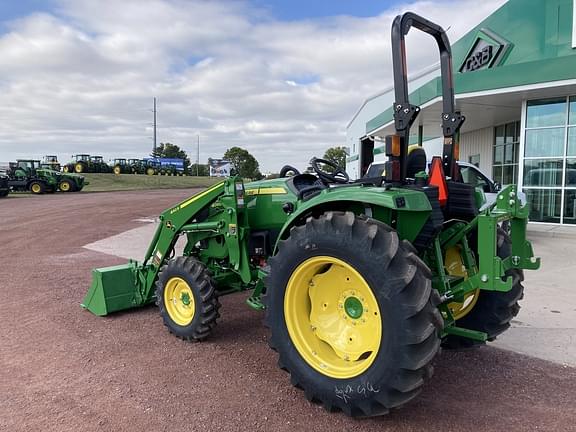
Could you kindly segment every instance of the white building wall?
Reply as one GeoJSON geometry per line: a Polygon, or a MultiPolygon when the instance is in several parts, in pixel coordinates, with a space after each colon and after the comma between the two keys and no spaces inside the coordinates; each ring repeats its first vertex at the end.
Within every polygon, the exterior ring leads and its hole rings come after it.
{"type": "MultiPolygon", "coordinates": [[[[390,107],[391,107],[394,101],[394,92],[393,87],[389,87],[382,92],[367,99],[364,102],[355,114],[347,126],[346,131],[346,145],[350,150],[350,156],[358,156],[360,139],[366,135],[366,124],[375,117],[390,107]]],[[[439,64],[435,64],[410,77],[408,86],[410,91],[417,89],[436,77],[440,74],[439,64]]],[[[357,159],[346,164],[346,169],[348,173],[353,179],[358,178],[359,172],[359,160],[357,159]]]]}
{"type": "Polygon", "coordinates": [[[481,129],[461,134],[460,141],[460,160],[468,162],[470,156],[480,154],[480,164],[479,168],[489,177],[492,178],[492,148],[494,137],[494,127],[488,127],[481,129]]]}

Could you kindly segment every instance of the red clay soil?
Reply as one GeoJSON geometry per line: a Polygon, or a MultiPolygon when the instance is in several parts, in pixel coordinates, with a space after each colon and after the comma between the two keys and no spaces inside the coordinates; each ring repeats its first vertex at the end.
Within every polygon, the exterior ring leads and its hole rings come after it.
{"type": "Polygon", "coordinates": [[[121,258],[82,249],[83,245],[139,226],[135,219],[153,216],[191,193],[186,190],[81,194],[65,194],[0,200],[0,243],[3,253],[0,269],[0,430],[5,431],[417,431],[576,431],[576,370],[489,347],[465,352],[443,352],[437,359],[435,375],[415,401],[385,417],[362,420],[350,419],[341,414],[331,414],[305,400],[303,393],[291,386],[288,375],[276,367],[276,354],[267,347],[267,331],[262,324],[263,316],[244,305],[245,295],[223,297],[222,318],[209,340],[203,343],[186,343],[167,333],[154,306],[99,319],[78,306],[91,281],[91,268],[123,263],[121,258]]]}

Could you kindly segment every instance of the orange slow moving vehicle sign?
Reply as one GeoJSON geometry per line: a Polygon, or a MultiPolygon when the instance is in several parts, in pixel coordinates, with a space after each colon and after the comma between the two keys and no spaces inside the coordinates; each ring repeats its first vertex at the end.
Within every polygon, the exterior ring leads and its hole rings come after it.
{"type": "Polygon", "coordinates": [[[432,158],[430,173],[430,177],[429,184],[432,185],[437,186],[439,190],[439,201],[441,206],[445,205],[447,201],[448,195],[446,180],[442,165],[442,161],[440,157],[436,156],[432,158]]]}

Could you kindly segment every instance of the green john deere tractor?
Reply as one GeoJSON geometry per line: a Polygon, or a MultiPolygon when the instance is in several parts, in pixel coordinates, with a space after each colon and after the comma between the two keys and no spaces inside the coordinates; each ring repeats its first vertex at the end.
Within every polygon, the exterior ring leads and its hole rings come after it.
{"type": "Polygon", "coordinates": [[[87,154],[80,154],[72,156],[73,161],[63,166],[63,171],[67,172],[80,174],[85,173],[110,173],[111,169],[109,165],[105,162],[102,156],[91,156],[87,154]]]}
{"type": "Polygon", "coordinates": [[[156,302],[164,325],[176,336],[193,342],[206,339],[219,319],[219,296],[240,291],[251,291],[246,304],[266,313],[266,322],[271,331],[270,346],[279,354],[279,366],[290,374],[292,384],[304,390],[305,396],[331,411],[340,410],[351,416],[378,416],[413,399],[432,374],[432,362],[442,344],[454,347],[477,345],[494,339],[509,327],[523,293],[523,269],[537,269],[540,265],[526,236],[528,210],[518,198],[516,185],[504,187],[493,205],[480,209],[485,199],[483,191],[462,182],[457,162],[458,132],[465,118],[454,107],[450,43],[442,28],[410,12],[396,18],[391,29],[396,101],[393,106],[396,133],[386,138],[387,165],[384,176],[351,182],[344,170],[328,161],[312,158],[313,175],[285,167],[281,178],[244,184],[240,178],[231,177],[165,210],[143,261],[93,270],[93,282],[82,305],[99,316],[156,302]],[[444,110],[441,119],[444,138],[443,158],[434,158],[429,172],[425,157],[407,157],[410,128],[421,109],[408,101],[404,38],[412,26],[433,36],[440,47],[444,110]],[[182,235],[187,241],[181,256],[175,256],[174,245],[182,235]],[[504,221],[510,222],[508,232],[499,227],[504,221]]]}
{"type": "Polygon", "coordinates": [[[143,174],[145,173],[145,169],[143,161],[141,159],[131,158],[132,159],[127,159],[127,164],[129,168],[129,172],[133,174],[143,174]]]}
{"type": "Polygon", "coordinates": [[[112,165],[112,172],[117,175],[128,173],[132,173],[132,171],[131,167],[127,162],[125,158],[116,158],[118,159],[114,159],[114,161],[112,165]]]}
{"type": "Polygon", "coordinates": [[[160,162],[154,159],[144,159],[142,162],[143,170],[145,174],[150,176],[160,174],[161,170],[161,166],[160,162]]]}
{"type": "Polygon", "coordinates": [[[75,173],[67,172],[63,172],[57,171],[53,169],[54,165],[50,163],[36,161],[40,167],[51,172],[57,179],[57,189],[62,192],[78,192],[82,190],[89,182],[85,180],[84,176],[75,173]]]}
{"type": "Polygon", "coordinates": [[[9,163],[9,169],[6,174],[8,175],[8,183],[11,190],[23,192],[28,191],[34,194],[50,193],[55,192],[58,186],[58,174],[55,170],[41,168],[41,163],[37,160],[31,160],[19,159],[15,162],[9,163]]]}

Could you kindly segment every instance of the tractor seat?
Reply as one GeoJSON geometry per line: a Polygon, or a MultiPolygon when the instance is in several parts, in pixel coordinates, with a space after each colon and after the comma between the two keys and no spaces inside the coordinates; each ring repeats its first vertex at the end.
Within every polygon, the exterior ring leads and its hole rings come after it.
{"type": "Polygon", "coordinates": [[[298,198],[304,200],[308,199],[316,195],[322,190],[328,187],[317,177],[311,174],[303,173],[305,174],[298,174],[290,178],[286,183],[290,189],[297,194],[298,198]]]}
{"type": "Polygon", "coordinates": [[[406,161],[407,167],[407,172],[406,176],[409,178],[415,178],[416,174],[422,171],[426,171],[427,167],[427,157],[424,148],[417,145],[412,145],[408,147],[408,153],[406,161]]]}

